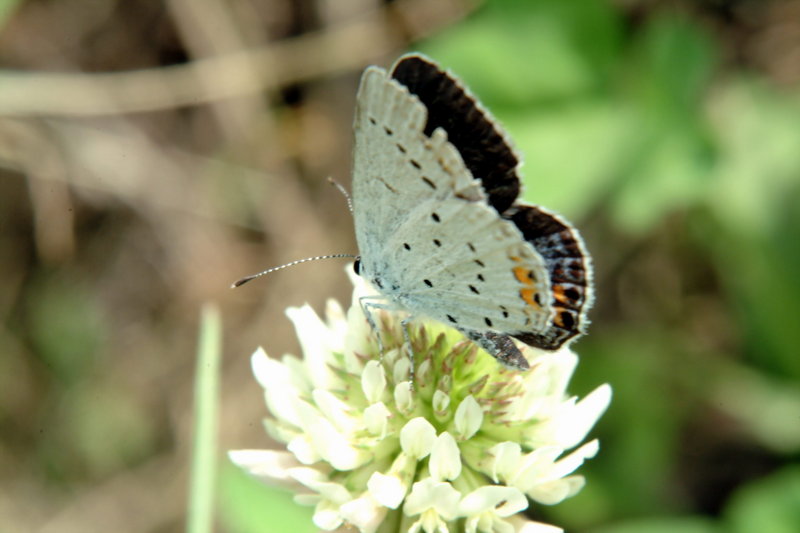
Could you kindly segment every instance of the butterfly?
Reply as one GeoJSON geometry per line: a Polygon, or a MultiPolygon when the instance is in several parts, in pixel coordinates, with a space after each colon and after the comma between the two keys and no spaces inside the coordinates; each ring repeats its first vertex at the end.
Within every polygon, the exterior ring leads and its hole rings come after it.
{"type": "Polygon", "coordinates": [[[589,255],[577,230],[559,215],[518,199],[521,188],[518,172],[520,160],[503,129],[457,79],[422,54],[412,54],[401,57],[389,71],[374,66],[366,69],[360,81],[355,113],[352,197],[355,232],[360,255],[356,263],[357,272],[374,286],[381,299],[364,301],[365,312],[371,307],[404,309],[415,317],[428,317],[454,327],[509,368],[526,369],[530,366],[513,339],[540,349],[555,350],[584,333],[587,323],[586,314],[593,300],[592,275],[589,255]]]}

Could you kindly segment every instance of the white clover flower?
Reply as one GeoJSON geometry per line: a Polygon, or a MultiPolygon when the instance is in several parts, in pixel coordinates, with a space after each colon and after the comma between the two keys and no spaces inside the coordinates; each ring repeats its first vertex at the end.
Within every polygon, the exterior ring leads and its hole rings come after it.
{"type": "Polygon", "coordinates": [[[578,446],[609,404],[612,389],[604,384],[580,401],[565,392],[578,357],[566,347],[554,353],[521,347],[532,368],[527,373],[506,369],[456,331],[435,323],[411,322],[410,336],[415,362],[414,383],[410,381],[410,362],[399,317],[389,312],[375,312],[378,332],[372,332],[356,299],[364,293],[364,286],[357,277],[354,303],[346,315],[337,303],[329,301],[325,323],[307,306],[286,311],[297,330],[305,358],[287,355],[277,362],[259,348],[252,356],[253,373],[263,388],[270,415],[265,421],[266,431],[276,440],[286,444],[286,450],[241,450],[229,452],[231,460],[257,478],[297,489],[296,502],[315,506],[314,524],[323,530],[356,529],[364,533],[398,531],[414,533],[495,532],[555,533],[561,528],[529,521],[521,513],[533,502],[552,505],[579,492],[585,479],[572,473],[598,450],[597,440],[578,446]],[[382,335],[384,354],[380,355],[376,334],[382,335]]]}

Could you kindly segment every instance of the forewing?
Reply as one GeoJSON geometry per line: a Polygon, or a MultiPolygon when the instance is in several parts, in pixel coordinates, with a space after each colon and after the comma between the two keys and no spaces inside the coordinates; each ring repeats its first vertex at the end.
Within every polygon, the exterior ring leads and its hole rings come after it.
{"type": "Polygon", "coordinates": [[[465,169],[455,148],[446,141],[446,135],[439,130],[429,137],[424,133],[426,110],[419,100],[398,82],[389,78],[383,69],[371,66],[363,74],[358,94],[354,126],[355,138],[352,191],[357,242],[362,255],[366,260],[380,256],[387,238],[405,224],[410,210],[421,202],[427,200],[444,199],[456,192],[464,197],[479,199],[484,197],[479,185],[465,169]]]}
{"type": "Polygon", "coordinates": [[[516,171],[521,161],[508,137],[499,124],[459,80],[451,74],[440,69],[434,62],[418,54],[410,54],[400,58],[392,69],[392,77],[398,80],[420,99],[427,110],[425,132],[429,134],[439,128],[447,132],[449,142],[457,149],[465,165],[473,177],[480,179],[488,198],[488,203],[502,214],[516,199],[520,191],[520,181],[516,171]]]}

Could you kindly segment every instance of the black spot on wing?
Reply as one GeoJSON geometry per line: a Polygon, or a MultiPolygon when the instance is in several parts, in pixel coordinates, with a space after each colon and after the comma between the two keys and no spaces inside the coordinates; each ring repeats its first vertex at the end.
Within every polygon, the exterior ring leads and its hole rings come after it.
{"type": "Polygon", "coordinates": [[[428,110],[425,132],[429,137],[435,129],[440,127],[446,131],[449,140],[459,152],[465,164],[474,177],[482,180],[482,185],[488,196],[488,203],[501,213],[510,207],[519,194],[520,184],[516,171],[519,161],[511,147],[489,117],[479,109],[474,98],[467,94],[456,80],[427,59],[417,55],[410,55],[398,62],[392,73],[392,77],[407,87],[410,92],[418,97],[428,110]]]}

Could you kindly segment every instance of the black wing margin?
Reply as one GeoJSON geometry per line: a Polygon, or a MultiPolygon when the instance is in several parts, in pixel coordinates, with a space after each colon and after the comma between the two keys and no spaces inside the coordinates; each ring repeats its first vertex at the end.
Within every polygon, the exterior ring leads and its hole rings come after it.
{"type": "Polygon", "coordinates": [[[403,56],[395,65],[392,71],[392,77],[402,84],[424,104],[428,112],[425,134],[429,136],[439,127],[447,132],[449,142],[455,146],[473,177],[481,179],[483,188],[489,198],[488,203],[502,214],[513,204],[520,192],[520,181],[516,171],[520,162],[514,150],[499,127],[477,101],[458,81],[425,57],[417,54],[403,56]]]}

